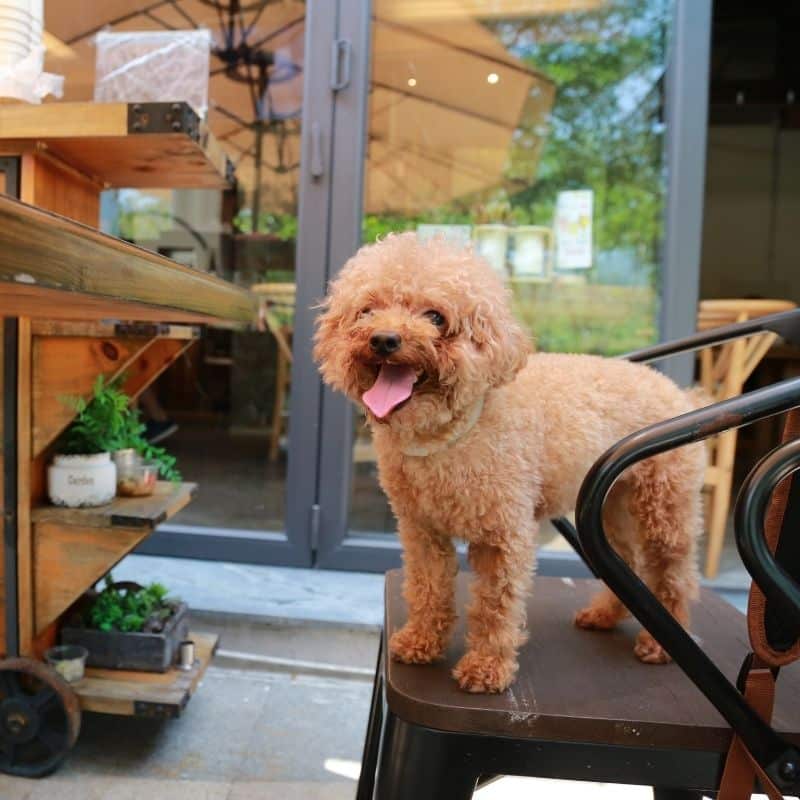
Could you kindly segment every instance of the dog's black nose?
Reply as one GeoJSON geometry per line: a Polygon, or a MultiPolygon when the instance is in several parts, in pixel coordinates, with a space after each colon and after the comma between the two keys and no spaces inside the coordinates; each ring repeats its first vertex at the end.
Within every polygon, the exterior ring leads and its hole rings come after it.
{"type": "Polygon", "coordinates": [[[398,333],[390,331],[379,331],[372,335],[370,339],[370,345],[373,351],[382,355],[388,355],[398,350],[401,344],[401,338],[398,333]]]}

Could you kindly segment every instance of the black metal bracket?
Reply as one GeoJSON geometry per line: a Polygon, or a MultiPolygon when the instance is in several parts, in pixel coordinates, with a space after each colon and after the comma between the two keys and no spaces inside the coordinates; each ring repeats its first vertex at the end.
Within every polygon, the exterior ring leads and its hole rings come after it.
{"type": "Polygon", "coordinates": [[[128,134],[148,134],[185,133],[195,141],[199,141],[199,117],[189,104],[182,102],[162,102],[158,103],[133,103],[128,105],[128,134]]]}
{"type": "Polygon", "coordinates": [[[20,192],[20,158],[16,156],[0,157],[0,175],[3,175],[5,184],[3,192],[13,198],[19,198],[20,192]]]}
{"type": "Polygon", "coordinates": [[[19,656],[18,597],[18,471],[18,450],[17,446],[18,422],[18,403],[17,388],[18,366],[18,318],[4,318],[3,323],[2,350],[2,384],[3,388],[2,407],[3,543],[5,590],[4,604],[5,626],[5,650],[7,659],[19,656]]]}
{"type": "Polygon", "coordinates": [[[800,406],[800,378],[795,378],[653,425],[627,437],[607,451],[592,467],[581,486],[576,509],[577,528],[583,555],[624,604],[656,639],[728,722],[773,782],[783,791],[797,791],[800,787],[800,775],[793,770],[800,762],[800,751],[784,740],[748,706],[744,698],[610,545],[603,527],[602,512],[604,502],[613,485],[623,472],[634,464],[663,452],[704,439],[720,432],[745,425],[800,406]]]}
{"type": "Polygon", "coordinates": [[[180,717],[188,702],[189,697],[188,692],[184,697],[179,705],[138,700],[134,701],[134,716],[153,719],[174,719],[180,717]]]}

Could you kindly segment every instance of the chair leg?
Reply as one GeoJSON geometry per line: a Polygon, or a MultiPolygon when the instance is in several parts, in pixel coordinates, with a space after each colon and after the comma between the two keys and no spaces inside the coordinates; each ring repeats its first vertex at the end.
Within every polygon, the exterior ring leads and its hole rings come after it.
{"type": "Polygon", "coordinates": [[[451,745],[447,734],[430,731],[405,722],[387,710],[385,720],[377,773],[375,800],[471,800],[478,777],[471,759],[474,754],[461,753],[456,744],[451,745]]]}
{"type": "Polygon", "coordinates": [[[708,578],[716,577],[723,548],[731,495],[731,487],[737,437],[737,431],[727,431],[720,436],[717,446],[717,461],[716,465],[717,477],[711,494],[705,574],[708,578]]]}
{"type": "Polygon", "coordinates": [[[654,787],[653,792],[654,800],[702,800],[703,796],[702,792],[694,790],[659,788],[654,787]]]}
{"type": "Polygon", "coordinates": [[[375,778],[383,720],[383,678],[382,669],[383,637],[382,633],[378,650],[377,662],[370,710],[365,741],[361,768],[356,795],[356,800],[373,800],[375,778]]]}
{"type": "Polygon", "coordinates": [[[275,387],[275,392],[270,433],[269,460],[272,464],[278,461],[280,437],[283,430],[283,413],[286,399],[289,365],[282,351],[279,346],[277,356],[275,387]]]}

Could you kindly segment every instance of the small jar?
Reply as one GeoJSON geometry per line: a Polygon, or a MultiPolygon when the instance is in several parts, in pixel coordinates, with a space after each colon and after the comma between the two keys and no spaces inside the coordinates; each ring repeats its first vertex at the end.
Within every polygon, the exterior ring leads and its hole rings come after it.
{"type": "Polygon", "coordinates": [[[118,472],[123,468],[132,466],[138,463],[141,459],[135,448],[126,448],[124,449],[117,450],[112,453],[112,458],[117,467],[118,472]]]}
{"type": "Polygon", "coordinates": [[[140,461],[131,465],[121,467],[118,472],[117,479],[117,491],[120,496],[137,497],[151,495],[155,489],[159,472],[159,465],[152,461],[140,461]]]}
{"type": "Polygon", "coordinates": [[[83,679],[85,671],[85,666],[88,655],[88,649],[79,645],[65,645],[49,648],[45,654],[45,659],[50,666],[69,683],[76,683],[83,679]]]}

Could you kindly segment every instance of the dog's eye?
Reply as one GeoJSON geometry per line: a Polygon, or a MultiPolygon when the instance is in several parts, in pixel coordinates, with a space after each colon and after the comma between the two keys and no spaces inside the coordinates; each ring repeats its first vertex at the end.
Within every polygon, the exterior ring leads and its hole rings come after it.
{"type": "Polygon", "coordinates": [[[444,327],[446,323],[445,317],[439,312],[435,310],[428,310],[423,314],[437,327],[444,327]]]}
{"type": "Polygon", "coordinates": [[[371,308],[367,307],[364,308],[363,307],[357,316],[362,317],[370,315],[372,312],[371,308]]]}

